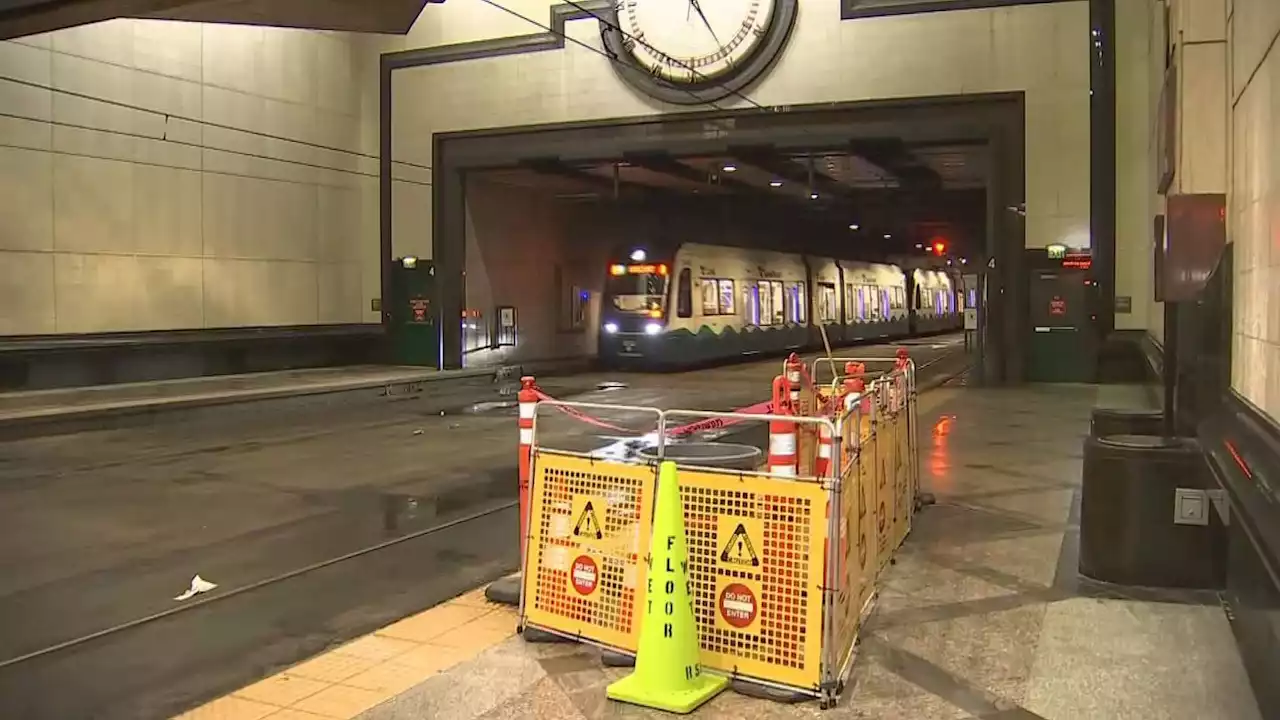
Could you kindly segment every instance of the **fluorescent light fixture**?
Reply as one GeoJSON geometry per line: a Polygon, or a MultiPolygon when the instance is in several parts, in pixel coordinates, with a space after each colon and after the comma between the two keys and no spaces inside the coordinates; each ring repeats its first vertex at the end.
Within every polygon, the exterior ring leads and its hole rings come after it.
{"type": "Polygon", "coordinates": [[[735,172],[737,169],[735,165],[729,164],[723,165],[723,171],[730,173],[735,172]]]}
{"type": "Polygon", "coordinates": [[[630,259],[634,262],[644,262],[647,258],[647,253],[642,249],[635,249],[630,255],[630,259]]]}
{"type": "Polygon", "coordinates": [[[775,180],[769,183],[770,187],[777,188],[777,187],[781,187],[783,183],[781,181],[775,180]]]}
{"type": "Polygon", "coordinates": [[[860,227],[857,223],[853,223],[848,226],[850,230],[857,231],[860,227]]]}

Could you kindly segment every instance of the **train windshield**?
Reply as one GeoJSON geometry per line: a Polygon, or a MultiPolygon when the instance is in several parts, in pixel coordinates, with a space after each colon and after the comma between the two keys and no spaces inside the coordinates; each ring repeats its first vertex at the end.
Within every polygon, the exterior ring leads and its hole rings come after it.
{"type": "Polygon", "coordinates": [[[652,272],[635,273],[627,272],[620,275],[615,271],[608,276],[606,291],[611,300],[615,310],[627,313],[650,313],[654,311],[664,312],[668,277],[666,273],[652,272]]]}

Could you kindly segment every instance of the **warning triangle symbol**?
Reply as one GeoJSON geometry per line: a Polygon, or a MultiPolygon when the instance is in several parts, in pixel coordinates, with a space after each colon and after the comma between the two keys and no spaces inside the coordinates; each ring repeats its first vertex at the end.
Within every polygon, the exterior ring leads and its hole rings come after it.
{"type": "Polygon", "coordinates": [[[739,523],[734,531],[730,536],[721,553],[720,561],[724,563],[757,567],[761,564],[743,522],[739,523]]]}
{"type": "Polygon", "coordinates": [[[596,517],[592,502],[587,502],[582,513],[576,522],[573,532],[575,536],[592,535],[598,540],[603,539],[603,534],[601,525],[596,517]]]}

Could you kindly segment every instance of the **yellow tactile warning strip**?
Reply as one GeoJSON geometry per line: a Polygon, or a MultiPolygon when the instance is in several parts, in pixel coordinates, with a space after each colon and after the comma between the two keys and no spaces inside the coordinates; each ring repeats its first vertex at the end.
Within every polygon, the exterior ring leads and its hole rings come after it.
{"type": "Polygon", "coordinates": [[[518,618],[517,609],[488,603],[481,588],[402,620],[179,716],[176,720],[347,720],[514,635],[518,618]]]}

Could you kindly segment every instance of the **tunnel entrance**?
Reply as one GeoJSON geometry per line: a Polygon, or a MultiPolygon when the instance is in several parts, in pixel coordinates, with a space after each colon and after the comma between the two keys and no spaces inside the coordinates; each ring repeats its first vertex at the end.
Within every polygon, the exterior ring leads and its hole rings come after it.
{"type": "MultiPolygon", "coordinates": [[[[953,270],[957,292],[961,270],[982,270],[988,303],[977,322],[978,381],[994,385],[1026,380],[1027,287],[1024,254],[1024,114],[1022,94],[1000,94],[939,100],[791,107],[785,111],[718,112],[434,135],[432,252],[438,278],[440,318],[461,318],[463,322],[441,322],[441,363],[446,369],[471,364],[498,348],[489,333],[497,312],[518,319],[521,342],[541,342],[540,355],[569,350],[595,352],[593,338],[605,321],[592,314],[618,249],[674,242],[697,242],[820,255],[851,254],[855,260],[898,266],[915,284],[918,271],[953,270]]],[[[389,194],[384,191],[383,262],[392,263],[389,194]]],[[[857,298],[839,298],[857,308],[857,298]]]]}

